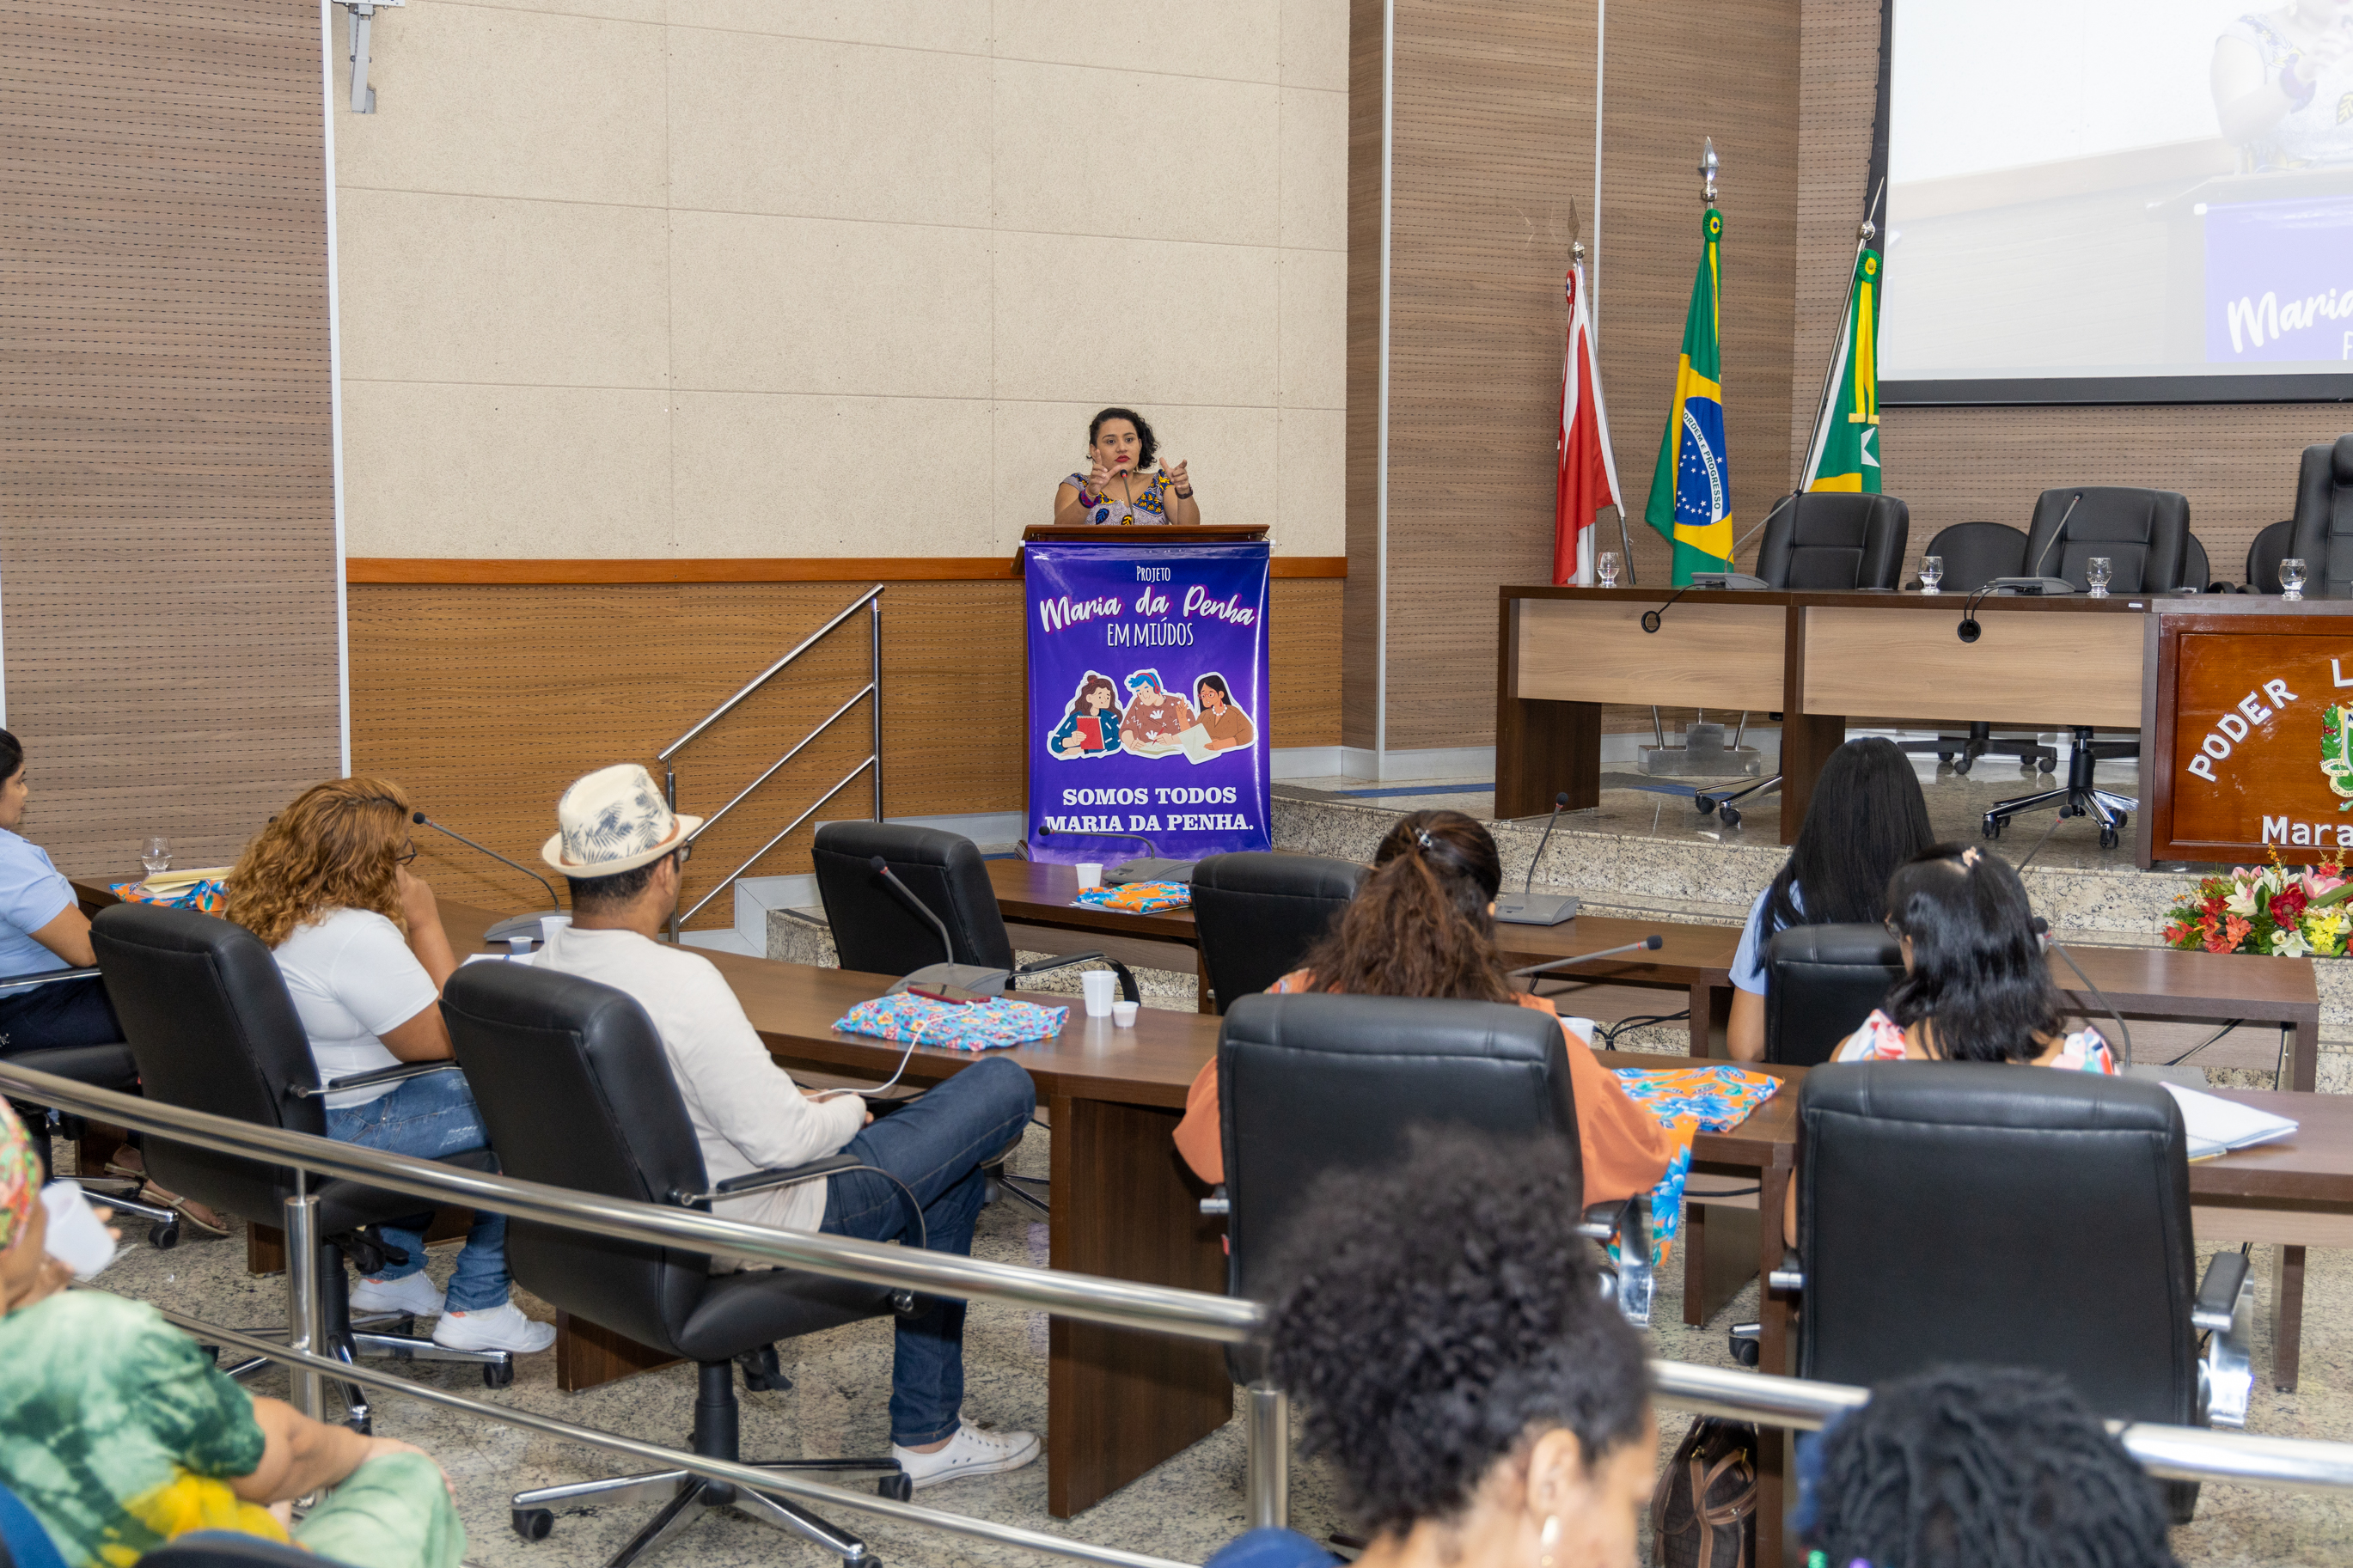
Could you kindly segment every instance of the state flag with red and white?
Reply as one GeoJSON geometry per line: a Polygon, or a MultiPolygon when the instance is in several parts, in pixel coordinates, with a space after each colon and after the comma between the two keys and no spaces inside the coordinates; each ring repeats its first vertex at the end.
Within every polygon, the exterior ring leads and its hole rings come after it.
{"type": "Polygon", "coordinates": [[[1557,448],[1558,467],[1556,505],[1556,545],[1553,581],[1556,584],[1595,584],[1596,516],[1604,507],[1622,507],[1593,348],[1582,265],[1571,265],[1565,280],[1568,316],[1557,448]]]}

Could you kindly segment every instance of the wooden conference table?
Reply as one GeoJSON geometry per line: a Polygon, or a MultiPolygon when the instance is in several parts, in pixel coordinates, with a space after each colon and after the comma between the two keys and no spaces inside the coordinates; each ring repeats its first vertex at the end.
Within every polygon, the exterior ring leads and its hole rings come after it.
{"type": "MultiPolygon", "coordinates": [[[[1970,596],[1946,594],[1693,591],[1665,608],[1672,589],[1542,586],[1499,589],[1496,814],[1506,818],[1543,814],[1564,788],[1573,810],[1599,805],[1602,708],[1610,703],[1742,710],[1780,714],[1780,842],[1793,841],[1820,768],[1852,719],[2139,729],[2145,737],[2137,796],[2147,809],[2172,775],[2151,771],[2149,753],[2158,734],[2161,624],[2184,616],[2214,626],[2286,609],[2321,626],[2353,614],[2353,603],[2313,599],[2284,607],[2277,597],[2225,595],[1986,596],[1973,609],[1982,635],[1967,643],[1957,635],[1970,596]],[[1641,629],[1645,612],[1661,612],[1657,632],[1641,629]]],[[[2137,864],[2151,864],[2150,808],[2135,814],[2137,864]]]]}
{"type": "MultiPolygon", "coordinates": [[[[2308,1091],[2316,1088],[2319,1006],[2311,960],[2071,943],[2068,948],[2094,984],[2125,1016],[2159,1020],[2268,1023],[2293,1029],[2289,1088],[2308,1091]]],[[[1599,961],[1558,972],[1559,979],[1679,989],[1691,998],[1690,1054],[1709,1055],[1711,1019],[1731,987],[1730,970],[1741,928],[1582,914],[1556,927],[1497,924],[1495,939],[1507,966],[1519,968],[1627,945],[1655,932],[1664,940],[1660,951],[1599,961]]],[[[1076,906],[1077,877],[1071,867],[1008,858],[987,863],[991,883],[1008,921],[1198,947],[1198,930],[1190,909],[1139,916],[1076,906]]],[[[2107,1009],[2061,962],[2053,961],[2052,972],[2071,1007],[2096,1021],[2107,1009]]]]}

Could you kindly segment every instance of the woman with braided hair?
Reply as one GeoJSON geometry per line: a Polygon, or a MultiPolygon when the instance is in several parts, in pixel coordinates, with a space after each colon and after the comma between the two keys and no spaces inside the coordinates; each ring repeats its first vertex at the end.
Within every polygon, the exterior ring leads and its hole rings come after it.
{"type": "Polygon", "coordinates": [[[1816,1439],[1801,1440],[1797,1527],[1821,1562],[1894,1568],[2175,1568],[2161,1490],[2062,1379],[2022,1369],[1947,1366],[1880,1386],[1867,1405],[1839,1418],[1816,1439]]]}
{"type": "MultiPolygon", "coordinates": [[[[1270,990],[1282,994],[1322,991],[1356,994],[1463,999],[1515,1004],[1556,1016],[1552,1002],[1514,989],[1494,946],[1493,909],[1503,880],[1500,856],[1486,827],[1460,811],[1432,810],[1412,813],[1398,821],[1377,847],[1371,873],[1327,936],[1270,990]]],[[[1676,1148],[1666,1128],[1626,1094],[1616,1077],[1596,1059],[1579,1030],[1562,1021],[1577,1111],[1588,1205],[1617,1201],[1651,1189],[1663,1175],[1676,1148]]],[[[1196,1173],[1212,1184],[1224,1180],[1215,1059],[1206,1064],[1188,1092],[1187,1113],[1174,1136],[1179,1152],[1196,1173]]]]}

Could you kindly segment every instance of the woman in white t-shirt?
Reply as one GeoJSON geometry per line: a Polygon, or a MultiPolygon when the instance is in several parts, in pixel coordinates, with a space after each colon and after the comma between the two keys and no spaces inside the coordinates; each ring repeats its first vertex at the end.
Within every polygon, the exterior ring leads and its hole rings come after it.
{"type": "MultiPolygon", "coordinates": [[[[385,779],[353,777],[320,784],[304,792],[249,845],[230,877],[229,916],[269,944],[304,1027],[322,1083],[407,1062],[447,1060],[454,1055],[438,1004],[441,987],[459,966],[427,883],[409,873],[411,807],[399,786],[385,779]]],[[[554,1327],[529,1320],[510,1301],[503,1216],[478,1210],[445,1296],[424,1273],[425,1247],[420,1229],[382,1226],[386,1244],[407,1256],[352,1290],[353,1310],[438,1316],[434,1342],[454,1349],[533,1352],[553,1343],[554,1327]]],[[[486,1135],[464,1076],[454,1068],[380,1087],[330,1094],[323,1108],[330,1138],[399,1153],[436,1159],[488,1147],[486,1135]]]]}

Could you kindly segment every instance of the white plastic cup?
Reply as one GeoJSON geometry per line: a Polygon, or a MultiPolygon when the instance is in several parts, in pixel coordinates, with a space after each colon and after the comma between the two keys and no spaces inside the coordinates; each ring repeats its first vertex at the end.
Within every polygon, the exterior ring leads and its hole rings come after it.
{"type": "Polygon", "coordinates": [[[1105,1017],[1113,1015],[1117,978],[1113,972],[1106,970],[1090,970],[1082,974],[1085,1015],[1091,1017],[1105,1017]]]}
{"type": "Polygon", "coordinates": [[[1103,863],[1078,863],[1074,868],[1077,874],[1078,886],[1081,891],[1099,889],[1102,886],[1104,868],[1103,863]]]}
{"type": "Polygon", "coordinates": [[[551,942],[557,931],[571,924],[573,916],[567,914],[553,914],[542,918],[540,922],[541,931],[540,941],[543,946],[551,942]]]}
{"type": "Polygon", "coordinates": [[[1128,1028],[1134,1026],[1140,1009],[1140,1003],[1122,999],[1113,1002],[1112,1012],[1116,1027],[1128,1028]]]}
{"type": "Polygon", "coordinates": [[[100,1222],[78,1182],[59,1179],[42,1188],[41,1197],[48,1217],[45,1248],[48,1255],[68,1265],[77,1279],[89,1279],[105,1269],[116,1258],[116,1243],[100,1222]]]}

